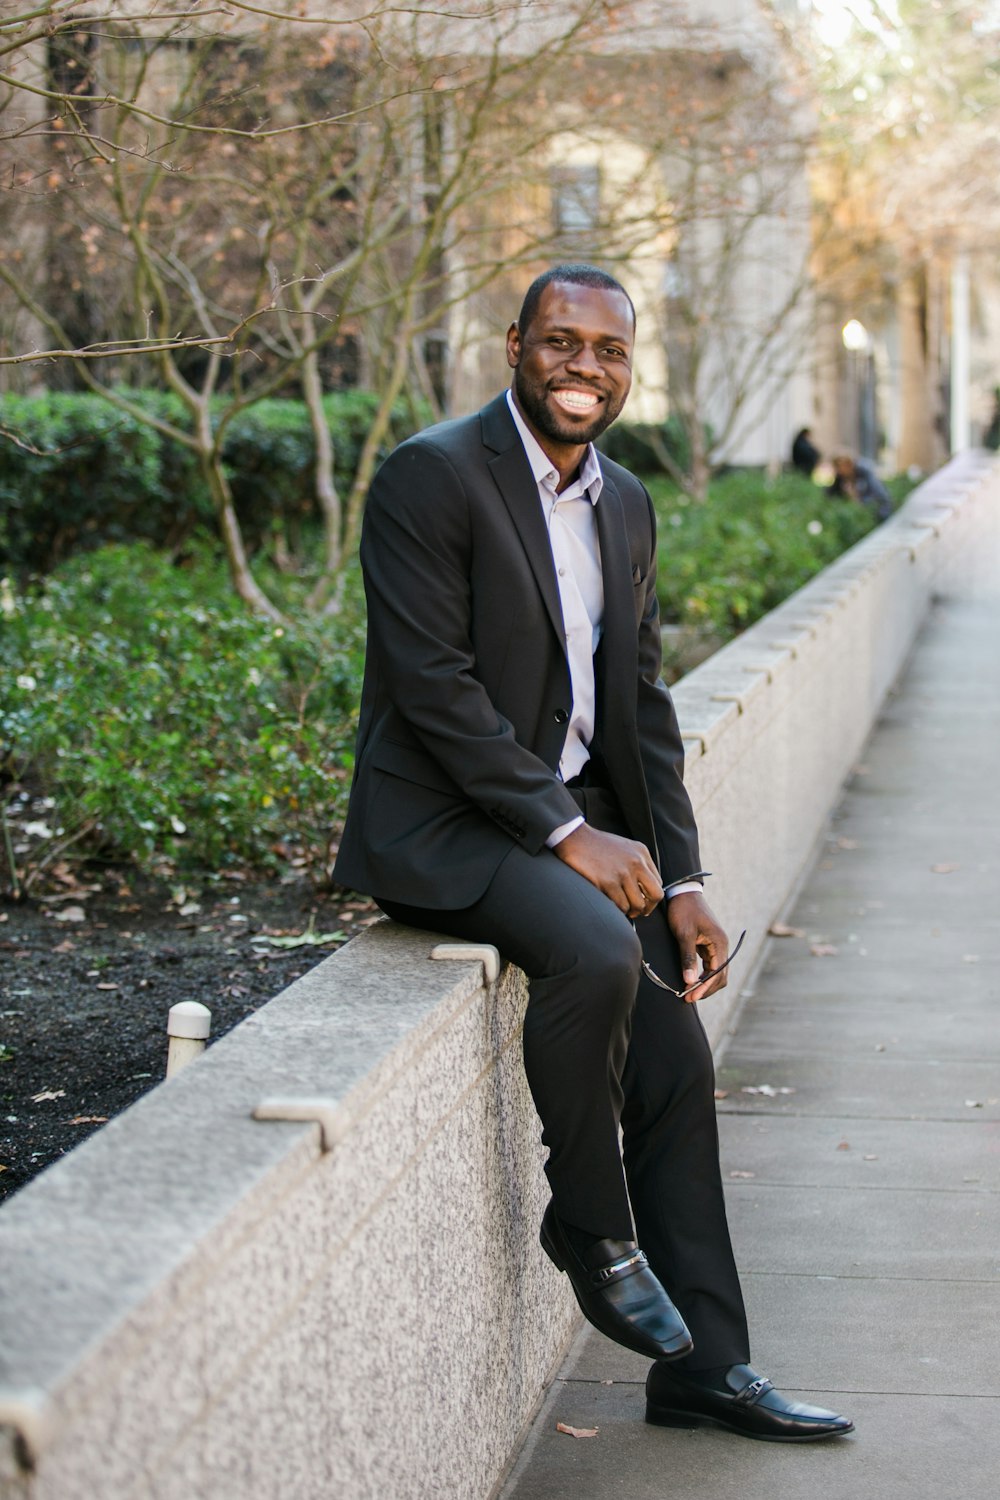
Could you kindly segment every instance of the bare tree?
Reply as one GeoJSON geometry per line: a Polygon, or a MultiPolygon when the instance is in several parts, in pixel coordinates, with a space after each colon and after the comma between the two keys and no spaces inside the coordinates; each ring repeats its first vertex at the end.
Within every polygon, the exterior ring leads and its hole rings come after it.
{"type": "MultiPolygon", "coordinates": [[[[41,347],[0,352],[0,364],[50,372],[68,362],[82,384],[196,454],[214,505],[236,588],[253,609],[278,617],[250,569],[222,456],[227,433],[240,413],[267,396],[295,391],[306,399],[315,438],[315,492],[325,523],[324,560],[310,604],[325,607],[354,544],[361,505],[395,402],[412,375],[427,382],[424,339],[447,321],[450,306],[497,276],[495,225],[498,204],[530,203],[530,172],[554,126],[539,102],[548,79],[593,36],[604,10],[597,0],[531,7],[534,31],[525,39],[523,4],[470,4],[459,14],[388,6],[339,25],[247,6],[231,6],[241,25],[205,6],[179,14],[162,1],[88,18],[52,0],[21,19],[20,75],[8,70],[4,127],[19,156],[12,195],[22,254],[0,266],[9,306],[29,315],[44,336],[41,347]],[[324,363],[346,337],[361,341],[378,406],[349,495],[340,497],[333,476],[333,453],[321,403],[324,363]],[[182,424],[151,411],[118,382],[154,381],[177,395],[187,415],[182,424]],[[463,277],[450,274],[461,244],[463,277]]],[[[525,228],[505,259],[538,255],[542,244],[525,214],[525,228]]]]}

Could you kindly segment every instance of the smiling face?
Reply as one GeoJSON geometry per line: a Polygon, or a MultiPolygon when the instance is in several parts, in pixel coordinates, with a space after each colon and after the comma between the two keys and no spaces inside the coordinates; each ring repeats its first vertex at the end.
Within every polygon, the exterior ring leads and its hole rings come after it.
{"type": "Polygon", "coordinates": [[[507,333],[507,362],[515,370],[513,386],[516,403],[544,450],[563,473],[566,463],[578,464],[581,450],[603,432],[621,412],[630,388],[634,330],[633,314],[626,295],[617,290],[554,282],[544,288],[533,318],[522,336],[515,323],[507,333]]]}

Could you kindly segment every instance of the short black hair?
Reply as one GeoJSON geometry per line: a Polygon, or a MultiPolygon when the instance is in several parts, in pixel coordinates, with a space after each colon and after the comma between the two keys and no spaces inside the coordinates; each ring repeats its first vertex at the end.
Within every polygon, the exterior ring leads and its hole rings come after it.
{"type": "Polygon", "coordinates": [[[518,318],[518,328],[522,338],[534,318],[544,289],[549,285],[555,283],[589,287],[620,292],[625,297],[631,311],[634,328],[636,321],[636,312],[631,298],[621,283],[608,273],[595,266],[584,263],[569,263],[555,266],[540,274],[530,285],[525,295],[518,318]]]}

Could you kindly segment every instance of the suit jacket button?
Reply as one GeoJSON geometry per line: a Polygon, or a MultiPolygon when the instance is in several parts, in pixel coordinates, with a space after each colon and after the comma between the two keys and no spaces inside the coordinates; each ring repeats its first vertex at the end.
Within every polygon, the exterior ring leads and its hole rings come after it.
{"type": "Polygon", "coordinates": [[[569,719],[569,713],[564,709],[560,708],[554,712],[554,719],[557,724],[562,725],[566,724],[569,719]]]}

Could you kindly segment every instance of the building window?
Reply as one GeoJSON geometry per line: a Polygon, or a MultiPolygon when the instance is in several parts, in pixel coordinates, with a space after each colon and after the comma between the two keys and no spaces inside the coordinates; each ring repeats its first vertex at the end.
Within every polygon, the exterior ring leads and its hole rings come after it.
{"type": "Polygon", "coordinates": [[[552,170],[551,180],[554,226],[557,235],[573,238],[592,231],[598,227],[600,207],[600,186],[599,169],[596,164],[562,165],[552,170]]]}

